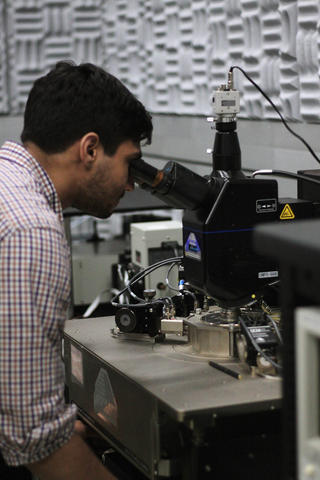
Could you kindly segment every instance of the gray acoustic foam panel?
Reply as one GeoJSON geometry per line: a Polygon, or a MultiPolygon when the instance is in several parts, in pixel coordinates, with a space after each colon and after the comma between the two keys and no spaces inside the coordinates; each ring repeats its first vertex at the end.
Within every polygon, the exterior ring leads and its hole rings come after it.
{"type": "MultiPolygon", "coordinates": [[[[231,65],[240,65],[260,85],[288,120],[316,122],[320,120],[320,88],[319,75],[320,53],[320,0],[86,0],[1,0],[0,5],[0,113],[21,113],[33,81],[48,70],[59,60],[72,59],[77,63],[89,61],[98,64],[117,76],[140,98],[151,112],[162,113],[204,115],[211,113],[211,98],[213,90],[226,81],[228,71],[231,65]]],[[[235,72],[236,85],[241,93],[241,116],[245,118],[278,119],[271,106],[247,79],[239,71],[235,72]]]]}

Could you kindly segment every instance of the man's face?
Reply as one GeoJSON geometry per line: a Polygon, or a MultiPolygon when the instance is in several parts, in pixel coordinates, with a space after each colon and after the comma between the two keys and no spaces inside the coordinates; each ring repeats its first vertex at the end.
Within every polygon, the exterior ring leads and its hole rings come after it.
{"type": "Polygon", "coordinates": [[[130,140],[121,143],[114,155],[108,156],[104,151],[102,145],[97,148],[97,157],[95,165],[89,176],[81,183],[78,195],[74,206],[79,209],[94,216],[101,218],[107,218],[113,211],[126,191],[130,191],[134,189],[133,181],[129,177],[129,167],[132,160],[141,157],[141,152],[140,147],[130,140]]]}

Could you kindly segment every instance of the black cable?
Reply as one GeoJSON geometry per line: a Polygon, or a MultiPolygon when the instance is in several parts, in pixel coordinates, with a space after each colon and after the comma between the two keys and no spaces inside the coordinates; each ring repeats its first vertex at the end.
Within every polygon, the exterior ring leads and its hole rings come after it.
{"type": "Polygon", "coordinates": [[[179,289],[172,286],[169,281],[169,276],[171,271],[175,265],[175,263],[174,263],[169,267],[166,278],[166,283],[169,288],[174,291],[179,292],[179,289]]]}
{"type": "Polygon", "coordinates": [[[238,66],[231,66],[229,70],[231,72],[235,69],[236,69],[240,70],[245,77],[253,84],[264,97],[271,105],[277,113],[286,128],[291,134],[297,138],[304,144],[311,154],[320,165],[320,160],[319,158],[314,151],[309,145],[302,137],[292,130],[289,126],[281,113],[277,107],[274,103],[255,81],[240,67],[238,66]]]}
{"type": "Polygon", "coordinates": [[[198,308],[199,303],[198,302],[196,295],[192,292],[186,289],[183,289],[181,292],[183,295],[188,294],[191,296],[192,296],[194,302],[193,305],[193,306],[194,311],[197,307],[198,308]]]}
{"type": "Polygon", "coordinates": [[[131,290],[130,285],[129,283],[126,287],[128,292],[131,297],[138,301],[138,303],[142,304],[143,302],[145,305],[146,301],[147,300],[143,299],[137,295],[131,290]]]}
{"type": "Polygon", "coordinates": [[[150,273],[155,270],[161,267],[162,266],[173,263],[174,264],[179,263],[181,262],[183,258],[182,256],[177,256],[179,257],[175,257],[167,259],[162,260],[151,265],[139,272],[128,282],[129,287],[130,286],[134,284],[142,278],[143,278],[150,273]]]}
{"type": "Polygon", "coordinates": [[[283,344],[282,336],[278,327],[278,326],[275,321],[272,317],[271,315],[267,315],[267,317],[272,324],[276,333],[280,343],[283,344]]]}
{"type": "MultiPolygon", "coordinates": [[[[184,258],[181,256],[177,257],[175,257],[159,261],[149,266],[138,272],[128,281],[129,285],[132,285],[152,271],[160,267],[169,263],[181,261],[184,258]]],[[[117,296],[121,295],[121,292],[117,295],[117,296]]]]}
{"type": "Polygon", "coordinates": [[[152,302],[148,302],[137,304],[121,304],[114,301],[121,296],[125,291],[128,291],[128,287],[132,286],[142,278],[143,278],[150,273],[160,267],[169,263],[180,263],[183,258],[181,255],[180,257],[176,257],[163,260],[156,263],[152,265],[147,267],[141,271],[136,274],[128,283],[128,285],[115,295],[111,300],[111,304],[114,306],[125,306],[144,307],[150,304],[159,303],[162,301],[160,300],[155,300],[152,302]]]}
{"type": "Polygon", "coordinates": [[[308,176],[286,171],[278,170],[264,169],[263,169],[252,172],[251,177],[253,177],[257,175],[270,175],[281,176],[291,178],[300,179],[311,182],[312,183],[319,184],[320,186],[320,180],[315,179],[308,176]]]}

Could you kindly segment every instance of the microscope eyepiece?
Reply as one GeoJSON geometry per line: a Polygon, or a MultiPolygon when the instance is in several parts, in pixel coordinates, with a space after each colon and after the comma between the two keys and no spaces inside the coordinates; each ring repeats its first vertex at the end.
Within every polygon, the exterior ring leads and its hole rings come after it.
{"type": "Polygon", "coordinates": [[[176,208],[184,208],[194,210],[200,207],[205,201],[208,196],[211,189],[211,185],[207,179],[195,173],[189,169],[173,161],[169,161],[162,170],[158,170],[140,158],[131,162],[130,167],[130,175],[134,181],[138,183],[143,188],[148,190],[152,193],[160,198],[169,205],[176,208]]]}

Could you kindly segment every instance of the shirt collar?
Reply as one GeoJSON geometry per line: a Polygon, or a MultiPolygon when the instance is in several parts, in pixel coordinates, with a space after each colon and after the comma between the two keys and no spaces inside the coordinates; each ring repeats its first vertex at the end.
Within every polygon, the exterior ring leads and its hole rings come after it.
{"type": "Polygon", "coordinates": [[[46,171],[32,155],[21,144],[10,141],[6,141],[1,148],[2,158],[11,162],[17,163],[22,167],[28,169],[36,178],[36,180],[41,192],[45,197],[50,207],[59,217],[61,222],[63,221],[62,206],[53,183],[46,171]],[[8,157],[3,155],[4,151],[8,151],[8,157]]]}

